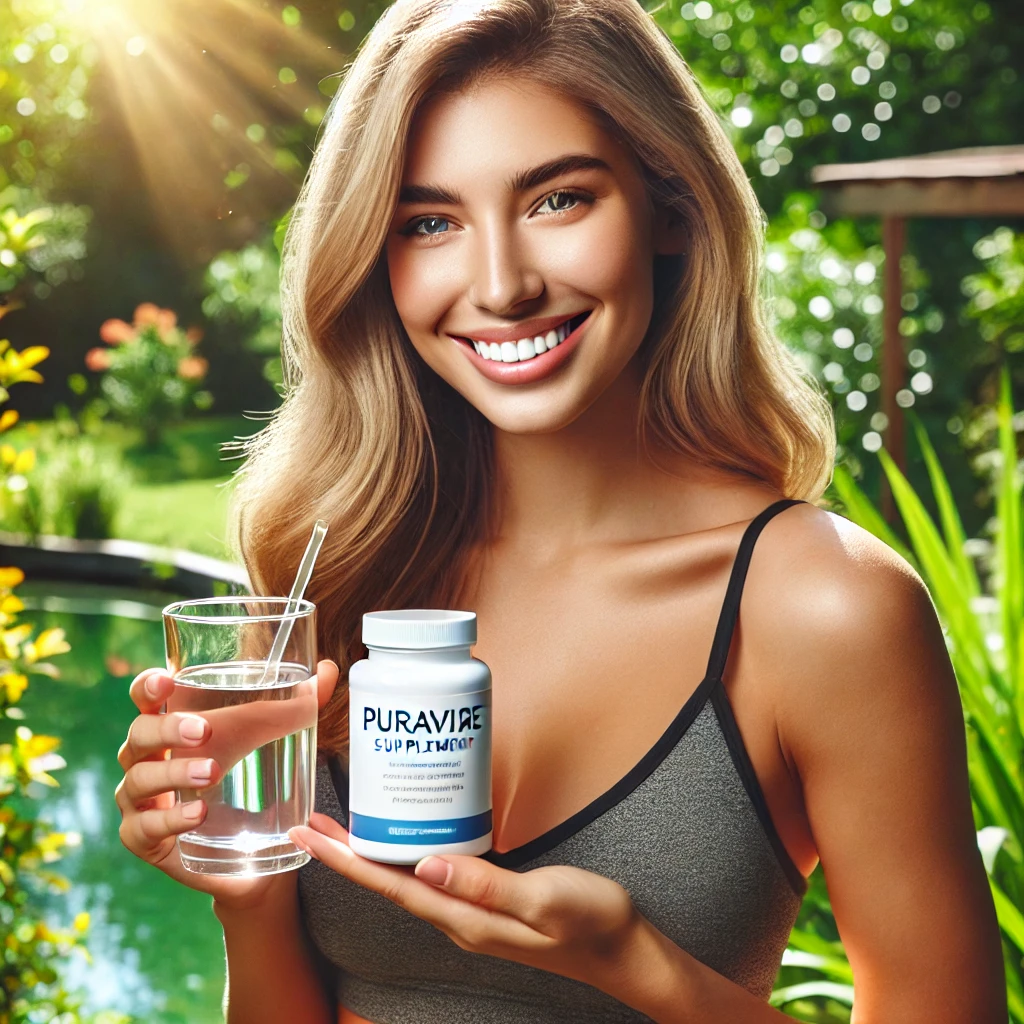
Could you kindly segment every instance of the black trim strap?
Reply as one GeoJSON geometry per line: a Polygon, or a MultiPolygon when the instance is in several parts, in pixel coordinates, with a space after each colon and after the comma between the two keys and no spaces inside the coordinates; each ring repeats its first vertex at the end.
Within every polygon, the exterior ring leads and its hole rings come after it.
{"type": "Polygon", "coordinates": [[[720,681],[724,672],[739,608],[743,588],[754,546],[765,525],[777,514],[790,506],[804,502],[800,499],[782,499],[769,506],[750,522],[743,535],[735,558],[712,645],[706,675],[720,681]]]}
{"type": "Polygon", "coordinates": [[[797,896],[803,897],[808,887],[806,880],[790,856],[775,827],[765,798],[737,725],[724,685],[718,679],[712,690],[710,697],[735,768],[760,822],[763,831],[786,877],[797,896]]]}

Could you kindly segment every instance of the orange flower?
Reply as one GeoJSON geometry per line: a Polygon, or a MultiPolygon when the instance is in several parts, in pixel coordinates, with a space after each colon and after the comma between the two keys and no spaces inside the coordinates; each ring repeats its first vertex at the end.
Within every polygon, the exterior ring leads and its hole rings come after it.
{"type": "Polygon", "coordinates": [[[177,323],[177,316],[173,311],[166,309],[159,309],[157,314],[156,325],[158,331],[164,340],[167,341],[167,335],[173,330],[177,323]]]}
{"type": "Polygon", "coordinates": [[[136,334],[132,327],[121,319],[109,319],[101,325],[100,332],[101,340],[111,345],[119,344],[135,340],[136,334]]]}
{"type": "Polygon", "coordinates": [[[133,323],[136,328],[159,324],[161,311],[157,305],[150,302],[139,304],[134,312],[133,323]]]}
{"type": "Polygon", "coordinates": [[[132,669],[131,663],[127,660],[115,654],[109,654],[105,660],[105,664],[108,671],[113,677],[124,677],[131,673],[132,669]]]}
{"type": "Polygon", "coordinates": [[[203,337],[203,331],[200,327],[194,326],[189,328],[185,333],[186,341],[191,345],[197,344],[203,337]]]}
{"type": "Polygon", "coordinates": [[[97,347],[89,350],[85,356],[85,364],[87,368],[93,371],[102,371],[108,369],[110,365],[110,354],[109,350],[97,347]]]}
{"type": "Polygon", "coordinates": [[[185,379],[197,380],[204,377],[208,369],[208,361],[202,357],[194,356],[188,356],[179,361],[178,366],[178,372],[179,376],[185,379]]]}

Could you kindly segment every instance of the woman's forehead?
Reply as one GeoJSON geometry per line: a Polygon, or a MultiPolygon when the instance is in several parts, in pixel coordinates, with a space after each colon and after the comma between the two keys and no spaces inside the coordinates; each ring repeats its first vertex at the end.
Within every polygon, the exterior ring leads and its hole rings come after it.
{"type": "Polygon", "coordinates": [[[415,115],[409,139],[403,182],[435,177],[442,172],[468,178],[497,169],[533,165],[569,152],[589,152],[607,158],[622,148],[584,103],[537,82],[503,77],[432,97],[415,115]]]}

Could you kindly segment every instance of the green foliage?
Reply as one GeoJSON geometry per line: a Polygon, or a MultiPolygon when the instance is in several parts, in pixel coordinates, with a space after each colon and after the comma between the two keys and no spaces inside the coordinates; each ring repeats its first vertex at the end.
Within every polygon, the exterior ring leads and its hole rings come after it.
{"type": "Polygon", "coordinates": [[[167,427],[183,418],[190,409],[208,409],[212,404],[212,395],[199,387],[208,370],[207,361],[193,352],[200,335],[195,330],[183,331],[177,325],[175,313],[145,302],[136,308],[132,325],[117,319],[105,321],[99,333],[110,348],[93,348],[85,355],[88,369],[102,372],[100,390],[106,410],[118,421],[142,429],[147,447],[156,448],[167,427]]]}
{"type": "Polygon", "coordinates": [[[264,377],[274,385],[282,383],[280,351],[282,325],[279,288],[280,260],[278,240],[281,234],[280,227],[287,222],[287,215],[272,236],[262,244],[252,244],[237,252],[224,252],[217,256],[208,267],[205,276],[206,296],[203,301],[203,313],[215,322],[235,325],[241,332],[249,349],[264,357],[264,377]]]}
{"type": "MultiPolygon", "coordinates": [[[[1019,142],[1015,127],[1024,117],[1024,86],[1015,55],[1024,43],[1024,24],[1009,4],[925,0],[785,0],[770,4],[736,0],[692,3],[672,0],[646,5],[681,52],[727,128],[769,220],[768,278],[775,297],[776,331],[831,397],[836,414],[839,454],[858,477],[864,472],[877,479],[878,465],[863,454],[878,451],[888,422],[880,407],[881,287],[882,254],[877,221],[871,218],[831,222],[809,185],[813,165],[854,162],[968,146],[1019,142]]],[[[970,241],[955,224],[914,222],[903,263],[904,291],[900,331],[905,341],[907,386],[898,393],[899,406],[908,410],[928,395],[925,414],[956,436],[970,420],[975,386],[984,394],[996,361],[962,324],[958,284],[971,269],[970,241]]],[[[933,432],[937,444],[950,453],[956,442],[933,432]]],[[[973,484],[967,469],[959,471],[958,488],[973,484]]]]}
{"type": "MultiPolygon", "coordinates": [[[[1008,997],[1013,1024],[1024,1022],[1024,892],[1024,576],[1024,527],[1021,520],[1024,485],[1019,461],[1008,371],[1003,371],[997,413],[997,458],[988,461],[995,471],[993,534],[991,541],[968,541],[945,474],[924,429],[915,420],[915,432],[926,466],[937,517],[933,517],[885,450],[878,452],[909,539],[909,549],[894,545],[908,556],[928,586],[940,618],[959,685],[967,729],[969,774],[976,827],[1003,935],[1008,997]]],[[[813,893],[792,938],[784,965],[800,969],[817,983],[846,984],[848,970],[822,888],[813,893]],[[805,957],[808,953],[825,958],[815,962],[805,957]]],[[[834,478],[835,490],[851,519],[889,544],[894,536],[844,466],[838,466],[834,478]]],[[[785,1005],[794,990],[788,983],[775,1002],[785,1005]]],[[[804,1019],[848,1020],[848,1015],[834,1012],[831,1016],[804,1019]]]]}
{"type": "Polygon", "coordinates": [[[954,0],[847,2],[843,0],[784,0],[770,4],[730,0],[694,3],[670,0],[655,7],[655,17],[689,63],[713,105],[732,126],[737,150],[753,179],[766,210],[773,216],[789,190],[805,186],[806,166],[799,153],[809,147],[815,162],[841,159],[865,160],[884,156],[890,140],[900,153],[933,149],[936,130],[962,132],[965,144],[1007,129],[998,123],[975,124],[971,118],[997,109],[1007,117],[1023,103],[1011,45],[1020,36],[1022,26],[1011,17],[999,17],[999,5],[954,0]]]}
{"type": "Polygon", "coordinates": [[[1003,227],[978,241],[974,247],[974,253],[984,266],[983,271],[966,277],[962,285],[964,293],[969,298],[967,314],[978,321],[982,338],[1004,352],[1024,352],[1024,233],[1016,233],[1008,227],[1003,227]]]}
{"type": "Polygon", "coordinates": [[[96,54],[83,38],[69,12],[69,6],[57,0],[8,0],[0,23],[0,295],[12,291],[23,279],[33,280],[36,296],[43,297],[74,272],[85,253],[84,239],[89,210],[68,204],[55,204],[48,198],[57,186],[56,171],[90,116],[84,95],[96,54]]]}
{"type": "Polygon", "coordinates": [[[8,487],[0,504],[5,528],[37,537],[44,534],[90,539],[105,539],[115,535],[114,527],[124,492],[131,484],[131,477],[116,451],[89,438],[79,437],[58,437],[47,446],[36,449],[39,458],[35,467],[19,479],[15,488],[8,487]]]}

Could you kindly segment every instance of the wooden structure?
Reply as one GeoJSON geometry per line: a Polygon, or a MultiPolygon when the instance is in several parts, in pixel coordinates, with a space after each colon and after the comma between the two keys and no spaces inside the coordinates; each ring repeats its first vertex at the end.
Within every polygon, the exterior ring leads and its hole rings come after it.
{"type": "MultiPolygon", "coordinates": [[[[885,261],[884,281],[883,346],[880,366],[882,409],[887,418],[886,447],[901,469],[906,469],[905,427],[902,408],[896,403],[896,395],[905,385],[905,357],[899,331],[902,291],[900,260],[904,250],[906,219],[913,217],[1024,217],[1024,145],[965,149],[861,163],[824,165],[813,168],[810,180],[823,191],[823,210],[831,217],[875,216],[881,218],[885,261]]],[[[890,493],[883,484],[883,510],[890,521],[895,517],[890,493]]]]}

